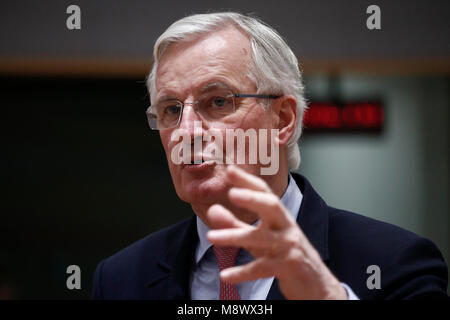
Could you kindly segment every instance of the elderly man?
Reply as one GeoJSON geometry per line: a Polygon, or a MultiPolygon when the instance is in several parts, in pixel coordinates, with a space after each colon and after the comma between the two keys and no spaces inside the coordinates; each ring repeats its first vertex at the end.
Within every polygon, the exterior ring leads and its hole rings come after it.
{"type": "Polygon", "coordinates": [[[188,16],[175,22],[157,40],[154,49],[154,64],[148,82],[152,104],[147,113],[150,127],[159,131],[177,195],[192,206],[195,216],[144,238],[101,262],[95,273],[93,297],[97,299],[372,299],[446,298],[447,268],[439,251],[433,243],[405,230],[352,213],[327,206],[304,177],[290,171],[297,169],[300,163],[298,142],[305,108],[301,78],[296,57],[276,31],[254,18],[231,12],[188,16]],[[242,131],[245,135],[236,146],[242,131]],[[249,144],[241,144],[248,138],[249,144]]]}

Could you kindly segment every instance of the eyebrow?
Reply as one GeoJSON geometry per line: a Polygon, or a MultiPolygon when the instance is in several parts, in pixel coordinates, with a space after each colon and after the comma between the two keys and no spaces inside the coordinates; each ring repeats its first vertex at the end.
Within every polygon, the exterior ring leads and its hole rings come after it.
{"type": "Polygon", "coordinates": [[[222,90],[228,90],[233,91],[233,90],[229,85],[224,82],[218,81],[205,85],[200,91],[201,94],[207,93],[207,92],[219,89],[222,90]]]}
{"type": "MultiPolygon", "coordinates": [[[[233,91],[232,87],[226,83],[221,81],[216,81],[211,83],[210,83],[200,89],[200,94],[204,94],[214,90],[226,90],[233,91]]],[[[166,94],[156,100],[159,102],[173,100],[181,100],[175,96],[171,94],[166,94]]]]}
{"type": "Polygon", "coordinates": [[[179,99],[175,97],[176,96],[169,94],[167,94],[157,99],[158,102],[172,100],[179,100],[179,99]]]}

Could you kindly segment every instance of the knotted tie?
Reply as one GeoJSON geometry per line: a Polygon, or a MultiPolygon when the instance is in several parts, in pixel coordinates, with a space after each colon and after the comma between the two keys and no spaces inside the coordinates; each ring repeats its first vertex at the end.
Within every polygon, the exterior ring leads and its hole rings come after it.
{"type": "MultiPolygon", "coordinates": [[[[213,246],[213,251],[217,259],[220,271],[227,268],[235,266],[236,259],[240,248],[230,247],[221,247],[213,246]]],[[[240,296],[238,291],[236,285],[224,282],[220,280],[220,300],[240,300],[240,296]]]]}

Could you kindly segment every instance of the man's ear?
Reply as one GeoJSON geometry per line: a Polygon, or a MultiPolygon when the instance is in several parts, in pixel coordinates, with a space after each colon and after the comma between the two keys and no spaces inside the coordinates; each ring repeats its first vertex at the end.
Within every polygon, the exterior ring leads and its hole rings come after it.
{"type": "Polygon", "coordinates": [[[297,122],[297,102],[295,97],[291,95],[285,95],[278,98],[275,104],[273,109],[277,116],[278,121],[275,127],[279,130],[279,134],[278,138],[280,147],[286,145],[289,140],[294,133],[297,122]]]}

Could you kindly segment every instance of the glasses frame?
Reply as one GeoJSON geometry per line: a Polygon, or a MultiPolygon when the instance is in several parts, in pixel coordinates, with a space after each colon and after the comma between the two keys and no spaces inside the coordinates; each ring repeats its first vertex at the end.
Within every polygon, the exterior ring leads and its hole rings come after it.
{"type": "MultiPolygon", "coordinates": [[[[149,111],[152,106],[150,105],[147,109],[146,113],[148,121],[148,123],[151,129],[156,131],[174,128],[178,126],[182,118],[185,105],[194,105],[198,103],[198,101],[190,102],[186,102],[186,103],[176,99],[174,99],[174,101],[178,101],[181,106],[181,110],[180,115],[177,122],[174,126],[162,129],[152,128],[148,116],[150,113],[149,111]]],[[[233,98],[249,98],[270,99],[277,99],[281,97],[281,95],[265,94],[255,94],[239,93],[235,93],[229,92],[231,93],[233,98]]]]}

